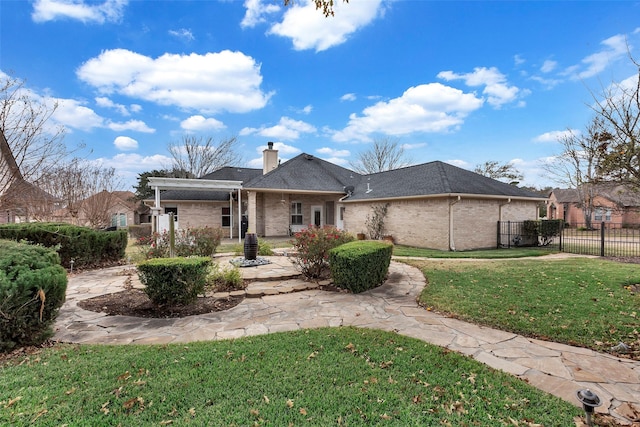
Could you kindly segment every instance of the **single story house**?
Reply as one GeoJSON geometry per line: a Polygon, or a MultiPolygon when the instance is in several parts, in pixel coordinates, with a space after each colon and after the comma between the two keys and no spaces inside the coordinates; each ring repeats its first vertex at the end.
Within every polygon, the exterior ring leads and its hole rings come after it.
{"type": "MultiPolygon", "coordinates": [[[[591,218],[593,225],[603,222],[615,224],[640,224],[640,192],[623,185],[608,183],[593,185],[592,192],[593,196],[591,218]]],[[[547,203],[547,210],[549,219],[562,219],[570,226],[580,226],[585,224],[584,202],[578,189],[562,189],[558,188],[551,191],[547,203]]]]}
{"type": "Polygon", "coordinates": [[[172,212],[179,227],[202,226],[219,226],[226,230],[229,237],[236,235],[243,220],[247,222],[249,230],[265,237],[285,236],[308,226],[332,225],[353,233],[367,233],[367,220],[376,205],[387,205],[387,213],[384,219],[384,234],[391,235],[396,243],[445,250],[465,250],[496,247],[497,221],[518,221],[538,219],[538,203],[547,199],[535,193],[438,161],[368,175],[364,175],[304,153],[280,164],[277,151],[271,142],[263,152],[263,169],[223,168],[197,180],[184,180],[172,178],[150,178],[149,184],[156,189],[156,199],[144,201],[153,208],[157,229],[163,229],[162,216],[172,212]],[[163,188],[181,188],[161,192],[163,188]]]}

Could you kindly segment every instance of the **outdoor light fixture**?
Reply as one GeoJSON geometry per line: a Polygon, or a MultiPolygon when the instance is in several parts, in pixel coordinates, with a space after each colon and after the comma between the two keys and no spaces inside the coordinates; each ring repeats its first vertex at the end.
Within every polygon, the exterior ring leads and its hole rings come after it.
{"type": "Polygon", "coordinates": [[[577,391],[576,395],[578,400],[583,404],[583,408],[585,412],[586,416],[586,422],[587,426],[591,427],[593,426],[591,418],[593,412],[595,407],[601,406],[602,402],[600,398],[594,393],[588,389],[582,389],[577,391]]]}

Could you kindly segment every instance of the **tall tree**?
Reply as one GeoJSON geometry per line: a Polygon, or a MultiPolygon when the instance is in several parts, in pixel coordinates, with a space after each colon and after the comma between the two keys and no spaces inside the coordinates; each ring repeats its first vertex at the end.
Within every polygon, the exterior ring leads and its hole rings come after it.
{"type": "Polygon", "coordinates": [[[586,227],[591,229],[592,214],[594,210],[594,203],[597,191],[597,183],[598,179],[597,166],[600,160],[602,152],[601,147],[603,135],[602,133],[603,119],[595,116],[587,127],[585,133],[570,131],[558,141],[562,144],[562,152],[551,161],[542,166],[550,175],[552,180],[568,188],[572,188],[577,191],[580,206],[582,210],[586,227]]]}
{"type": "MultiPolygon", "coordinates": [[[[6,139],[7,144],[22,178],[27,181],[33,182],[67,155],[67,150],[63,140],[66,130],[61,126],[53,125],[50,120],[58,107],[57,103],[38,97],[25,87],[25,81],[0,72],[0,128],[6,139]]],[[[0,161],[0,195],[10,186],[16,178],[15,171],[4,162],[0,161]]]]}
{"type": "Polygon", "coordinates": [[[474,172],[484,176],[511,184],[516,186],[524,177],[520,171],[516,169],[512,162],[501,164],[497,161],[487,161],[483,164],[479,164],[474,168],[474,172]]]}
{"type": "Polygon", "coordinates": [[[614,83],[593,98],[597,101],[592,106],[599,120],[598,139],[599,156],[597,169],[600,179],[613,181],[640,189],[640,63],[630,58],[638,70],[638,74],[619,83],[614,83]]]}
{"type": "Polygon", "coordinates": [[[349,163],[357,173],[368,174],[396,169],[408,166],[410,163],[405,156],[403,147],[399,143],[397,139],[387,137],[374,140],[373,145],[370,149],[360,152],[357,157],[357,161],[349,163]]]}
{"type": "Polygon", "coordinates": [[[241,162],[241,156],[236,152],[237,138],[234,136],[220,141],[217,144],[212,137],[203,138],[189,135],[185,135],[179,143],[173,143],[169,144],[168,150],[172,157],[173,163],[172,167],[174,171],[186,171],[193,178],[199,178],[224,166],[237,165],[241,162]]]}

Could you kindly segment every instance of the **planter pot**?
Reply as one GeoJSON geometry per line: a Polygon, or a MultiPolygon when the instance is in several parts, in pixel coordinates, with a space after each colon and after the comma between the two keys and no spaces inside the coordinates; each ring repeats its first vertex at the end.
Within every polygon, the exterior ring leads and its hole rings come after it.
{"type": "Polygon", "coordinates": [[[257,234],[253,233],[245,233],[244,250],[244,256],[246,260],[254,260],[257,258],[258,248],[258,241],[257,234]]]}

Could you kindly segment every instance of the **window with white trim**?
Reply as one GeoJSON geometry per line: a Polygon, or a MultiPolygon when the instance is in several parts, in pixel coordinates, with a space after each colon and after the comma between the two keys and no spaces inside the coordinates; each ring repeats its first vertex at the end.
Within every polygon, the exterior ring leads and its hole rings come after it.
{"type": "Polygon", "coordinates": [[[294,225],[302,225],[303,223],[302,207],[302,203],[300,202],[292,202],[291,205],[291,224],[294,225]]]}

